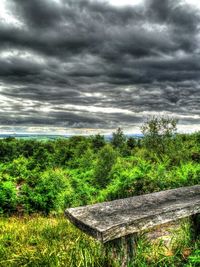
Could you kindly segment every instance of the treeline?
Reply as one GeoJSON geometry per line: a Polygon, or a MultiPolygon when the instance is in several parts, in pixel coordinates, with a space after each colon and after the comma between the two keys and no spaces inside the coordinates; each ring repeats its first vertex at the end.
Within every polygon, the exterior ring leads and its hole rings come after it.
{"type": "Polygon", "coordinates": [[[140,194],[200,183],[200,132],[188,135],[176,133],[176,120],[164,118],[151,118],[142,125],[143,138],[126,137],[120,128],[115,131],[110,142],[105,141],[104,136],[98,135],[88,137],[80,136],[74,136],[68,139],[60,139],[53,141],[22,140],[13,138],[0,139],[0,213],[8,214],[15,213],[28,213],[39,212],[47,214],[51,212],[62,212],[66,207],[82,205],[140,194]]]}

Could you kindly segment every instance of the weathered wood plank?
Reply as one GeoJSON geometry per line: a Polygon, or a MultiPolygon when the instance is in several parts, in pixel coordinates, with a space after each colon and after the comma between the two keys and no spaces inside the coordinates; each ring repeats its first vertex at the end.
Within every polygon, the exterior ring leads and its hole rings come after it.
{"type": "Polygon", "coordinates": [[[100,241],[104,243],[117,238],[131,234],[165,223],[192,215],[200,213],[200,185],[195,185],[197,186],[186,187],[158,192],[150,194],[123,199],[75,208],[67,209],[65,213],[69,220],[82,230],[100,241]]]}
{"type": "Polygon", "coordinates": [[[108,242],[104,244],[105,252],[104,258],[106,259],[108,267],[109,266],[111,266],[111,263],[115,262],[116,266],[126,267],[131,265],[130,264],[133,262],[136,252],[137,238],[137,234],[131,234],[108,242]]]}

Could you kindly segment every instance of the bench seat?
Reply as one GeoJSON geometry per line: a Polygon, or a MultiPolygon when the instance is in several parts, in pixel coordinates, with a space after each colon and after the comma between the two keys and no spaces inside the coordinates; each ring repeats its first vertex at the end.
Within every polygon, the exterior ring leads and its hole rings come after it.
{"type": "Polygon", "coordinates": [[[196,185],[189,187],[185,187],[138,196],[106,202],[75,208],[70,208],[65,211],[67,218],[74,224],[83,231],[97,239],[103,243],[125,236],[136,233],[142,230],[148,229],[158,225],[200,213],[200,185],[196,185]]]}

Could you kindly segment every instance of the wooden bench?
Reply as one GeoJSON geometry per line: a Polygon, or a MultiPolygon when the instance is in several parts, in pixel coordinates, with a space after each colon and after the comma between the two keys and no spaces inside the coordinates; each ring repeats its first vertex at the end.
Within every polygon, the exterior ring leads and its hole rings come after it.
{"type": "Polygon", "coordinates": [[[136,236],[135,234],[143,230],[147,229],[179,219],[190,216],[192,216],[195,226],[196,233],[198,234],[200,230],[200,227],[197,223],[197,214],[200,213],[200,185],[195,185],[197,186],[186,187],[158,192],[149,194],[122,199],[80,207],[67,209],[65,213],[68,219],[81,230],[105,244],[105,247],[110,249],[108,250],[118,256],[121,262],[121,266],[127,266],[133,257],[134,255],[136,241],[136,236]]]}

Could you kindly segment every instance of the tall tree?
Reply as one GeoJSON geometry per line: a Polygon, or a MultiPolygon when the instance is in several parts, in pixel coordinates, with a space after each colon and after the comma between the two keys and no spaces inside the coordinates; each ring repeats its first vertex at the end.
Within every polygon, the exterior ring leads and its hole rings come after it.
{"type": "Polygon", "coordinates": [[[112,143],[113,147],[121,149],[124,147],[126,141],[126,137],[123,132],[121,128],[119,128],[116,130],[117,131],[113,133],[112,136],[111,145],[112,143]]]}
{"type": "Polygon", "coordinates": [[[153,116],[145,121],[141,128],[141,130],[144,136],[144,143],[147,148],[148,149],[160,155],[167,152],[173,141],[173,137],[174,137],[177,131],[177,124],[178,120],[174,118],[164,117],[159,117],[153,116]]]}

